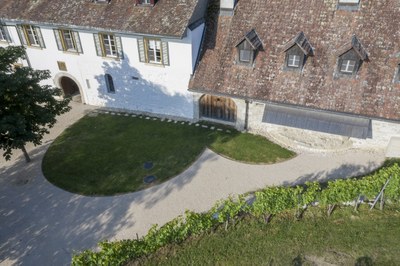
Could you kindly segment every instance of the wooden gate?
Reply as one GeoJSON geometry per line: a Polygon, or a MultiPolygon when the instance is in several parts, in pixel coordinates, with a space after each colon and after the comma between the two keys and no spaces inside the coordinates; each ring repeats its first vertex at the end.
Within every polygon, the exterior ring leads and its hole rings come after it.
{"type": "Polygon", "coordinates": [[[204,95],[200,100],[200,113],[201,117],[203,117],[221,120],[232,122],[236,122],[236,113],[237,107],[233,100],[227,98],[209,95],[204,95]]]}

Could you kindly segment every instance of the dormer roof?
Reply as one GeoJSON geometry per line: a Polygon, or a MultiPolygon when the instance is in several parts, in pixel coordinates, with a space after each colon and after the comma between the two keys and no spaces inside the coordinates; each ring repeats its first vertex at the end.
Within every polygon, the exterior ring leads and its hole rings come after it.
{"type": "Polygon", "coordinates": [[[352,41],[347,44],[340,48],[339,48],[338,52],[338,56],[340,56],[352,49],[354,50],[361,60],[366,61],[364,60],[368,59],[368,55],[366,51],[363,46],[359,40],[356,36],[357,35],[353,35],[351,40],[352,41]]]}
{"type": "Polygon", "coordinates": [[[301,31],[291,40],[285,45],[283,51],[285,52],[290,49],[294,44],[298,45],[306,56],[313,55],[313,49],[311,45],[303,32],[301,31]]]}
{"type": "Polygon", "coordinates": [[[254,51],[262,47],[262,43],[258,35],[254,29],[253,29],[247,33],[246,34],[243,38],[241,38],[239,42],[236,45],[236,47],[242,43],[245,40],[250,44],[254,51]]]}

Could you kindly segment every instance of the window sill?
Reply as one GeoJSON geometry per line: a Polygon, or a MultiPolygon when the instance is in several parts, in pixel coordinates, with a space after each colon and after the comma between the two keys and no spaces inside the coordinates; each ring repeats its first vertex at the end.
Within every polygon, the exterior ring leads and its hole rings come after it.
{"type": "Polygon", "coordinates": [[[145,61],[145,65],[154,66],[163,68],[166,66],[164,64],[160,63],[146,62],[145,61]]]}
{"type": "Polygon", "coordinates": [[[38,50],[43,50],[44,48],[40,46],[32,45],[24,45],[28,48],[30,48],[38,50]]]}
{"type": "Polygon", "coordinates": [[[235,61],[235,65],[242,67],[253,68],[254,68],[254,66],[253,62],[249,63],[239,62],[241,61],[235,61]]]}
{"type": "Polygon", "coordinates": [[[358,77],[357,72],[355,73],[347,73],[338,71],[338,72],[335,73],[334,76],[335,79],[342,79],[340,78],[347,79],[356,79],[358,77]]]}
{"type": "Polygon", "coordinates": [[[66,54],[80,55],[80,53],[76,51],[77,52],[73,51],[63,50],[62,52],[66,54]]]}
{"type": "Polygon", "coordinates": [[[107,60],[119,61],[122,59],[118,57],[105,56],[101,56],[102,59],[107,60]]]}

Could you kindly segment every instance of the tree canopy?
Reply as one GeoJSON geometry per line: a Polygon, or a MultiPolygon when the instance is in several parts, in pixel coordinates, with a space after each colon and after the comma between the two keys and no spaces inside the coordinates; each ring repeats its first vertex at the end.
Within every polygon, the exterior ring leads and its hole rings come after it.
{"type": "Polygon", "coordinates": [[[5,48],[0,47],[0,147],[3,151],[3,157],[8,161],[11,157],[13,149],[21,149],[24,153],[26,161],[31,161],[25,149],[26,143],[31,142],[36,146],[41,144],[44,134],[49,133],[48,129],[52,127],[56,122],[56,116],[71,110],[68,104],[71,99],[61,99],[62,93],[60,89],[47,85],[42,85],[41,82],[50,78],[50,72],[46,70],[35,70],[29,67],[16,67],[15,64],[19,59],[25,59],[25,51],[24,47],[10,46],[5,48]]]}

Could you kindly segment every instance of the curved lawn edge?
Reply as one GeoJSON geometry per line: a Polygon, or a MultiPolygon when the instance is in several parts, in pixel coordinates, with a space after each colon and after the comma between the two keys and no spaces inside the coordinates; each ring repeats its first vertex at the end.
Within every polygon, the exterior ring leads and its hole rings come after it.
{"type": "Polygon", "coordinates": [[[136,117],[116,116],[100,114],[95,117],[87,116],[70,126],[52,142],[43,158],[42,165],[42,170],[45,177],[50,183],[68,192],[88,196],[109,196],[125,194],[143,190],[170,180],[184,172],[192,166],[203,153],[205,148],[209,148],[215,153],[232,160],[248,164],[260,164],[259,160],[255,162],[241,159],[243,154],[252,158],[267,160],[264,164],[280,162],[287,158],[292,158],[294,153],[270,141],[265,137],[239,132],[231,128],[219,131],[200,126],[185,122],[174,123],[172,120],[146,119],[136,117]],[[157,181],[150,184],[144,184],[143,179],[149,175],[157,176],[157,181]],[[150,169],[145,169],[144,164],[149,161],[153,163],[154,167],[150,169]],[[239,157],[233,156],[228,151],[236,150],[239,157]],[[268,153],[266,157],[261,157],[268,153]]]}
{"type": "Polygon", "coordinates": [[[293,153],[295,154],[291,157],[283,159],[282,158],[277,160],[278,161],[267,163],[269,162],[263,163],[258,163],[254,162],[244,161],[229,157],[229,156],[222,153],[220,153],[211,148],[212,147],[207,146],[206,148],[208,149],[219,156],[228,160],[239,163],[247,165],[258,165],[260,166],[265,165],[265,166],[283,163],[293,159],[297,157],[298,155],[297,153],[293,153]]]}

